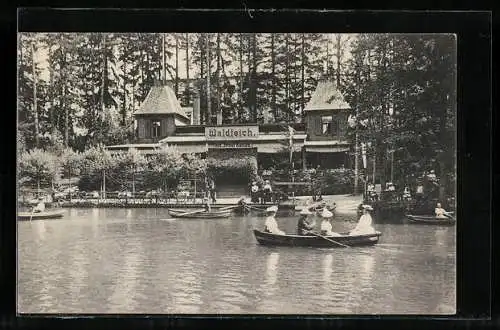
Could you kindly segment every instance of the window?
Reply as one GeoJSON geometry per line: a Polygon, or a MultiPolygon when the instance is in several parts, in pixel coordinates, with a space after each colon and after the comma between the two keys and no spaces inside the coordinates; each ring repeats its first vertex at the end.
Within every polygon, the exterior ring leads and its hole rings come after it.
{"type": "Polygon", "coordinates": [[[338,134],[339,127],[338,120],[333,118],[332,116],[323,116],[321,117],[322,127],[322,135],[333,136],[339,135],[338,134]]]}
{"type": "Polygon", "coordinates": [[[156,138],[160,137],[161,131],[161,122],[158,120],[153,120],[152,123],[152,137],[154,138],[156,138]]]}

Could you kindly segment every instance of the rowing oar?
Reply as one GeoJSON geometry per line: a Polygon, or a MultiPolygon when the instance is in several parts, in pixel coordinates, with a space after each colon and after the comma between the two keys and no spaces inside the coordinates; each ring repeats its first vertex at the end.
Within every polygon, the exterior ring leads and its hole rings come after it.
{"type": "Polygon", "coordinates": [[[444,212],[443,214],[447,217],[451,219],[455,219],[454,218],[450,212],[444,212]]]}
{"type": "Polygon", "coordinates": [[[35,209],[35,207],[33,207],[30,217],[30,223],[32,221],[32,217],[34,213],[35,209]]]}
{"type": "Polygon", "coordinates": [[[336,244],[344,247],[351,248],[351,246],[343,244],[334,240],[328,238],[324,236],[311,231],[305,231],[307,232],[319,237],[320,237],[328,241],[332,242],[336,244]]]}
{"type": "Polygon", "coordinates": [[[194,214],[199,213],[205,212],[205,210],[203,209],[201,210],[200,210],[188,212],[177,214],[177,216],[182,216],[194,214]]]}
{"type": "Polygon", "coordinates": [[[224,208],[219,208],[217,211],[229,210],[240,207],[240,205],[231,205],[233,206],[222,207],[224,208]]]}

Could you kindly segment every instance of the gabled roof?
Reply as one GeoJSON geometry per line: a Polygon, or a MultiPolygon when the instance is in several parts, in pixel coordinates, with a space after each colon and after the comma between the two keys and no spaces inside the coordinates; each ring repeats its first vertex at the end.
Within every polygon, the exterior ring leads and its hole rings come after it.
{"type": "Polygon", "coordinates": [[[321,110],[331,110],[346,109],[350,109],[349,103],[348,105],[343,96],[332,81],[326,80],[321,80],[318,84],[309,102],[306,106],[304,110],[306,111],[321,110]]]}
{"type": "Polygon", "coordinates": [[[135,112],[134,115],[141,114],[177,114],[187,119],[187,117],[178,100],[173,90],[170,86],[166,85],[161,85],[155,84],[151,89],[145,99],[138,111],[135,112]]]}

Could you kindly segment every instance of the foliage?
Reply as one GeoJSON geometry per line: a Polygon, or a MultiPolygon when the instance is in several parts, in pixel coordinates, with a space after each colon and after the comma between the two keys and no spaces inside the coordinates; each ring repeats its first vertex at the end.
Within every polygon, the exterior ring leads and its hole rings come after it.
{"type": "MultiPolygon", "coordinates": [[[[326,195],[335,194],[344,194],[351,193],[354,185],[355,175],[354,171],[350,169],[333,169],[331,170],[323,171],[313,176],[313,186],[315,190],[319,190],[322,194],[326,195]]],[[[360,186],[364,186],[364,182],[362,178],[360,178],[358,183],[360,186]]]]}
{"type": "Polygon", "coordinates": [[[235,181],[241,180],[246,183],[254,180],[258,180],[259,178],[257,174],[257,164],[254,157],[246,156],[242,156],[244,157],[222,159],[208,158],[207,161],[207,172],[212,176],[216,178],[222,178],[226,181],[229,176],[235,181]]]}
{"type": "MultiPolygon", "coordinates": [[[[356,112],[358,124],[364,121],[366,125],[358,125],[357,133],[361,142],[371,143],[368,153],[377,157],[377,175],[387,182],[388,150],[395,150],[396,171],[394,181],[403,182],[413,180],[411,174],[418,176],[424,172],[434,169],[439,177],[446,178],[455,172],[454,163],[456,111],[454,107],[455,92],[454,79],[455,69],[455,39],[453,35],[405,35],[372,34],[360,36],[354,44],[353,55],[349,68],[352,77],[344,89],[348,101],[356,112]]],[[[445,179],[441,187],[451,189],[450,183],[445,179]]],[[[351,138],[355,137],[352,129],[351,138]]]]}
{"type": "Polygon", "coordinates": [[[69,148],[65,148],[61,154],[58,160],[60,167],[62,176],[68,178],[72,176],[79,176],[82,165],[82,154],[76,152],[69,148]]]}
{"type": "Polygon", "coordinates": [[[55,178],[57,174],[58,169],[56,160],[53,154],[40,149],[31,149],[33,150],[23,152],[19,158],[19,164],[20,176],[28,179],[31,184],[35,184],[41,186],[49,186],[55,178]]]}

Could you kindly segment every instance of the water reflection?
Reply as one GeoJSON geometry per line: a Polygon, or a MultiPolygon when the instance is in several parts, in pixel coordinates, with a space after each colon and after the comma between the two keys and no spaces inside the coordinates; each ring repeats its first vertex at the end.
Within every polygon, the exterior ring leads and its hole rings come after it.
{"type": "Polygon", "coordinates": [[[333,262],[333,258],[332,254],[326,254],[324,258],[323,259],[323,283],[329,283],[333,271],[332,266],[333,262]]]}
{"type": "Polygon", "coordinates": [[[133,312],[138,307],[136,298],[137,294],[137,285],[140,278],[139,272],[142,266],[141,260],[142,250],[142,243],[137,240],[126,242],[126,248],[119,252],[121,258],[115,261],[120,264],[118,273],[114,275],[115,277],[113,292],[109,299],[110,307],[113,313],[133,312]]]}
{"type": "Polygon", "coordinates": [[[37,239],[41,241],[45,240],[45,235],[46,231],[45,220],[38,220],[30,223],[33,227],[35,231],[37,239]]]}
{"type": "MultiPolygon", "coordinates": [[[[455,231],[451,228],[439,228],[430,226],[378,225],[377,229],[383,232],[383,242],[399,252],[394,254],[387,249],[368,248],[336,249],[295,248],[288,247],[274,248],[257,245],[252,232],[253,227],[261,227],[265,219],[256,217],[236,217],[225,220],[182,220],[170,222],[158,220],[169,217],[167,209],[95,209],[70,210],[63,220],[18,222],[18,294],[19,312],[130,313],[271,313],[372,314],[403,313],[424,314],[455,305],[455,231]]],[[[296,230],[296,217],[281,217],[280,224],[288,233],[296,230]]]]}
{"type": "Polygon", "coordinates": [[[278,268],[279,258],[280,256],[278,252],[271,252],[267,258],[266,265],[266,285],[268,290],[267,292],[271,293],[271,291],[269,291],[276,287],[275,286],[277,279],[278,268]]]}

